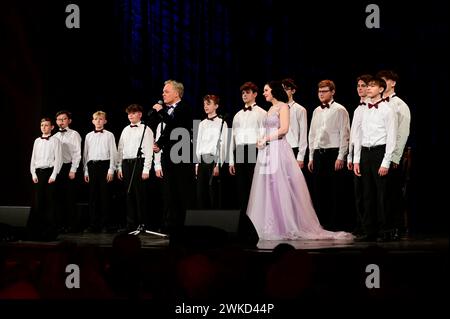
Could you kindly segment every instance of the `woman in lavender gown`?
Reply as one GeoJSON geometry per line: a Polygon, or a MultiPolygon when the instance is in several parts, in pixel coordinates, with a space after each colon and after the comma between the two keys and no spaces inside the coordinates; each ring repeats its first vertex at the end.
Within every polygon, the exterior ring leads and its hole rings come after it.
{"type": "Polygon", "coordinates": [[[264,122],[264,132],[257,145],[259,149],[257,162],[255,168],[251,191],[247,210],[247,214],[255,226],[260,239],[267,240],[314,239],[354,239],[350,233],[342,232],[333,232],[322,229],[312,204],[309,192],[302,172],[299,168],[292,150],[285,137],[289,128],[289,108],[287,104],[288,98],[280,82],[270,82],[264,86],[264,98],[272,104],[264,122]]]}

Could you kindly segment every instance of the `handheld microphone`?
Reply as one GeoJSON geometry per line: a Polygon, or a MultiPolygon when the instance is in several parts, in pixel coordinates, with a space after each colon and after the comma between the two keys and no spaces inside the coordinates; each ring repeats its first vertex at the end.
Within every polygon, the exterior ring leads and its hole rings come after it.
{"type": "MultiPolygon", "coordinates": [[[[152,108],[148,113],[147,115],[150,117],[151,116],[156,113],[158,112],[156,110],[152,108]]],[[[164,102],[162,100],[158,100],[157,104],[161,105],[162,107],[164,104],[164,102]]]]}

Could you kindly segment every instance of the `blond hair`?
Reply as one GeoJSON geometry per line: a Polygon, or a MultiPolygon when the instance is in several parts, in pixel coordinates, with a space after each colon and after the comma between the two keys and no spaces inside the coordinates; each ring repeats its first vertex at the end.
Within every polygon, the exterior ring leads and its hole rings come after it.
{"type": "Polygon", "coordinates": [[[178,92],[180,98],[182,98],[182,97],[184,93],[184,85],[180,82],[178,82],[174,80],[166,80],[164,83],[165,85],[170,84],[172,85],[174,89],[178,92]]]}
{"type": "Polygon", "coordinates": [[[106,113],[103,111],[96,111],[93,115],[92,114],[93,118],[98,117],[104,117],[106,120],[106,113]]]}

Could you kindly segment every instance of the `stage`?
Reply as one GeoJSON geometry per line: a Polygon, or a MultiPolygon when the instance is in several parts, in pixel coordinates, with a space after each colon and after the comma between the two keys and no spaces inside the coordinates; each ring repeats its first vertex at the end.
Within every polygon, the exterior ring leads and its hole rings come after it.
{"type": "MultiPolygon", "coordinates": [[[[448,250],[449,239],[444,237],[436,237],[436,235],[420,235],[408,239],[386,242],[357,242],[345,240],[298,240],[272,241],[262,240],[258,241],[257,246],[252,250],[263,253],[270,252],[278,245],[283,243],[291,245],[296,249],[306,250],[310,252],[328,252],[333,250],[341,252],[345,251],[350,252],[359,252],[370,247],[377,247],[392,251],[407,253],[428,252],[444,250],[448,250]]],[[[57,241],[47,243],[50,245],[57,244],[63,241],[72,242],[80,246],[87,245],[95,245],[101,247],[111,247],[113,239],[118,234],[88,233],[72,233],[59,235],[57,241]]],[[[162,238],[151,234],[140,234],[139,237],[141,241],[143,249],[152,249],[159,248],[161,249],[169,247],[169,239],[162,238]]],[[[23,241],[16,244],[24,244],[28,242],[23,241]]]]}

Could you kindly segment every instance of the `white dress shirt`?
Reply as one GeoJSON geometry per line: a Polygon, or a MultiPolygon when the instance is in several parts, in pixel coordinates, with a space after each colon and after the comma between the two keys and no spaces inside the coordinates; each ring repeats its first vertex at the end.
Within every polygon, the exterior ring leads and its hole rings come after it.
{"type": "Polygon", "coordinates": [[[309,147],[310,151],[309,155],[311,161],[313,159],[315,149],[339,148],[338,159],[343,161],[347,154],[350,132],[349,115],[345,107],[334,101],[329,102],[329,108],[323,108],[319,106],[314,110],[309,133],[309,147]]]}
{"type": "Polygon", "coordinates": [[[84,168],[84,175],[88,177],[88,167],[87,165],[89,161],[101,161],[110,160],[110,166],[108,170],[108,174],[113,174],[116,168],[117,158],[117,149],[114,135],[110,132],[104,129],[102,132],[97,132],[93,131],[87,134],[85,139],[84,148],[83,158],[84,168]]]}
{"type": "Polygon", "coordinates": [[[289,103],[290,117],[289,130],[286,136],[288,142],[292,148],[298,147],[297,161],[304,161],[304,158],[308,142],[307,141],[307,113],[305,108],[299,104],[295,102],[289,103]]]}
{"type": "Polygon", "coordinates": [[[233,118],[229,157],[229,164],[234,166],[234,161],[233,152],[237,146],[249,144],[256,144],[258,139],[264,135],[264,129],[263,125],[267,112],[257,105],[253,105],[251,111],[249,110],[245,111],[241,109],[233,118]]]}
{"type": "Polygon", "coordinates": [[[216,116],[213,120],[205,119],[199,123],[196,146],[196,153],[197,159],[200,163],[201,155],[205,155],[210,154],[219,157],[219,163],[223,164],[225,159],[226,154],[227,136],[227,130],[228,128],[227,123],[220,118],[216,116]],[[220,151],[217,150],[217,146],[219,139],[219,133],[221,130],[220,139],[220,151]]]}
{"type": "Polygon", "coordinates": [[[392,161],[398,165],[403,156],[403,152],[409,135],[410,129],[411,115],[410,110],[408,106],[401,98],[397,97],[394,92],[389,98],[388,105],[393,108],[397,116],[397,131],[396,144],[395,149],[392,155],[392,161]]]}
{"type": "Polygon", "coordinates": [[[64,164],[72,163],[70,170],[70,172],[76,172],[80,163],[81,159],[81,138],[80,134],[76,131],[66,127],[66,132],[58,132],[53,136],[60,140],[62,148],[62,156],[64,164]]]}
{"type": "Polygon", "coordinates": [[[348,162],[351,163],[353,162],[354,148],[354,144],[355,140],[359,137],[357,135],[360,131],[361,121],[361,117],[362,111],[364,107],[367,108],[367,103],[369,103],[371,99],[365,99],[365,101],[360,102],[360,105],[356,108],[353,114],[353,117],[351,125],[350,136],[349,147],[349,151],[347,159],[348,162]]]}
{"type": "Polygon", "coordinates": [[[40,137],[35,140],[34,142],[30,164],[30,171],[33,178],[37,178],[36,169],[41,168],[47,168],[54,167],[50,178],[55,179],[61,168],[62,164],[62,149],[61,145],[60,140],[51,135],[48,140],[40,137]]]}
{"type": "MultiPolygon", "coordinates": [[[[120,137],[118,147],[118,158],[117,167],[119,171],[122,171],[122,159],[133,159],[137,158],[137,154],[140,143],[145,125],[139,122],[137,127],[132,127],[128,124],[123,130],[120,137]]],[[[144,165],[143,172],[148,174],[151,168],[152,159],[153,153],[153,148],[154,138],[153,133],[149,127],[146,127],[144,137],[142,143],[142,156],[144,159],[144,165]]]]}
{"type": "Polygon", "coordinates": [[[392,108],[385,102],[380,102],[377,109],[376,107],[370,108],[368,106],[363,108],[361,114],[361,120],[360,131],[355,133],[357,137],[354,142],[354,163],[360,163],[361,150],[361,146],[366,147],[371,147],[386,144],[386,148],[384,157],[381,166],[385,168],[389,168],[392,159],[392,155],[396,145],[397,127],[396,125],[397,121],[396,115],[392,108]]]}

